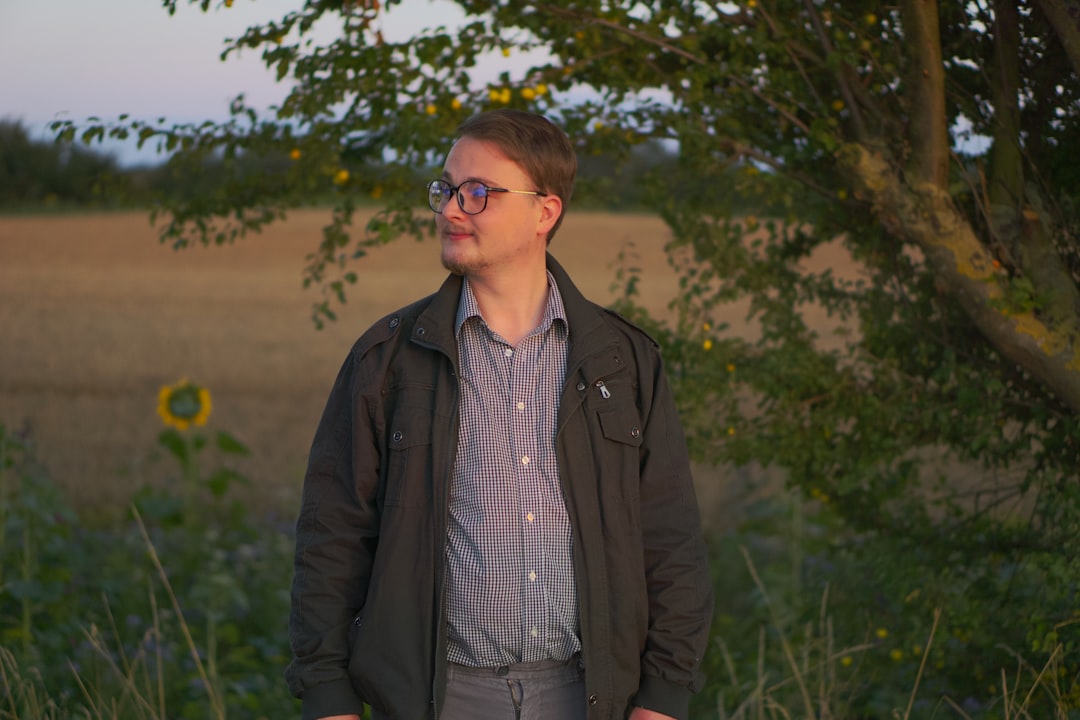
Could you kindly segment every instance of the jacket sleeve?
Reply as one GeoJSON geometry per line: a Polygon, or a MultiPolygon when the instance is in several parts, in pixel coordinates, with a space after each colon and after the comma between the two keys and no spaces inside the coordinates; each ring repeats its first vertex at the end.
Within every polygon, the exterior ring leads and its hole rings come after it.
{"type": "Polygon", "coordinates": [[[304,482],[301,507],[296,527],[296,543],[289,626],[293,658],[285,673],[291,692],[302,699],[304,720],[339,714],[362,713],[362,703],[348,678],[349,629],[366,597],[378,535],[379,519],[376,502],[380,454],[370,405],[379,394],[363,377],[360,351],[355,347],[337,377],[314,438],[304,482]]]}
{"type": "Polygon", "coordinates": [[[678,718],[688,718],[690,695],[701,689],[702,677],[699,669],[708,641],[713,609],[713,596],[698,506],[690,470],[688,451],[673,399],[658,354],[653,354],[652,377],[642,377],[642,390],[652,395],[641,398],[648,409],[641,455],[640,495],[649,624],[642,656],[639,689],[631,705],[644,707],[678,718]]]}

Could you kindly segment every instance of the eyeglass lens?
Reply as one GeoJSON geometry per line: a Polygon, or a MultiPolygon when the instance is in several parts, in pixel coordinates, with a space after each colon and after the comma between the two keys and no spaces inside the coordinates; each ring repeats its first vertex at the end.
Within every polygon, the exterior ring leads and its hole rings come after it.
{"type": "MultiPolygon", "coordinates": [[[[467,181],[462,183],[456,188],[458,201],[463,211],[468,214],[476,214],[482,212],[486,206],[488,194],[485,185],[478,181],[467,181]]],[[[441,213],[449,203],[456,189],[443,180],[437,180],[429,183],[429,205],[434,212],[441,213]]]]}

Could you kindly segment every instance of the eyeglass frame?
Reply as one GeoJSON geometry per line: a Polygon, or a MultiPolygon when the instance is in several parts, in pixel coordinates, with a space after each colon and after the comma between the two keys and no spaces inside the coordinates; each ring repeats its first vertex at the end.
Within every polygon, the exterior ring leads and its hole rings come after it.
{"type": "Polygon", "coordinates": [[[549,192],[517,190],[490,186],[479,180],[471,179],[463,181],[456,186],[452,186],[449,182],[443,179],[434,179],[427,184],[429,207],[434,213],[441,215],[450,203],[452,199],[456,199],[462,212],[468,215],[477,215],[485,211],[490,193],[507,193],[529,195],[540,197],[549,197],[549,192]],[[484,203],[480,210],[472,212],[465,209],[464,196],[460,189],[464,184],[476,183],[484,189],[484,203]],[[431,187],[437,183],[445,185],[450,192],[442,209],[436,209],[431,202],[433,196],[431,187]]]}

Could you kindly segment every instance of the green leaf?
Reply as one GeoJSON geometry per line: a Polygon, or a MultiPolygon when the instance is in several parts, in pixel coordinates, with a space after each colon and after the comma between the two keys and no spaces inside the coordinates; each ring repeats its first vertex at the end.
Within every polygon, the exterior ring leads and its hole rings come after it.
{"type": "Polygon", "coordinates": [[[206,486],[215,497],[222,497],[233,483],[245,485],[249,484],[248,479],[243,475],[233,470],[227,468],[223,468],[214,472],[206,481],[206,486]]]}
{"type": "Polygon", "coordinates": [[[229,433],[224,431],[219,431],[216,436],[216,442],[219,449],[226,453],[244,456],[250,455],[249,448],[229,433]]]}
{"type": "Polygon", "coordinates": [[[160,433],[158,437],[158,443],[183,464],[186,464],[190,458],[189,446],[184,437],[176,429],[168,428],[160,433]]]}

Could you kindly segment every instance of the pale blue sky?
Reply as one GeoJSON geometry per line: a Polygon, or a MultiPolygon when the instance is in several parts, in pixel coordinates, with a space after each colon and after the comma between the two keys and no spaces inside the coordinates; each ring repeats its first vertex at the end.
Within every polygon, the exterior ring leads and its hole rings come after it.
{"type": "MultiPolygon", "coordinates": [[[[250,105],[262,109],[283,99],[286,91],[262,65],[256,50],[220,63],[219,58],[225,38],[239,36],[250,25],[281,17],[302,4],[302,0],[235,0],[232,8],[225,8],[221,0],[214,0],[207,14],[183,0],[175,15],[170,17],[158,0],[0,0],[0,118],[19,119],[38,137],[52,138],[43,127],[52,119],[69,119],[79,122],[94,114],[108,121],[125,112],[139,118],[154,119],[162,115],[175,122],[225,118],[229,101],[243,91],[250,105]]],[[[462,15],[456,5],[445,0],[407,0],[380,19],[384,34],[391,39],[409,37],[424,26],[454,25],[462,15]]],[[[151,152],[138,157],[125,150],[120,158],[128,163],[139,157],[151,162],[156,160],[151,152]]]]}

